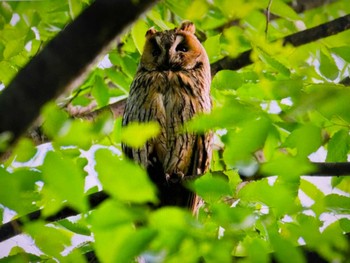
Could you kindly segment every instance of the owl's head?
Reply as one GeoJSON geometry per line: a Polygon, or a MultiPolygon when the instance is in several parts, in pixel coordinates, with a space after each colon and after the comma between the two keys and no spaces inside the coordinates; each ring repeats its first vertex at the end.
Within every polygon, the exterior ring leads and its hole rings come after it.
{"type": "Polygon", "coordinates": [[[189,21],[185,21],[177,28],[171,30],[167,30],[159,32],[153,28],[149,29],[146,34],[146,41],[140,64],[140,69],[148,71],[169,71],[189,70],[204,66],[202,64],[209,65],[208,58],[206,53],[203,47],[195,35],[195,27],[193,23],[189,21]]]}

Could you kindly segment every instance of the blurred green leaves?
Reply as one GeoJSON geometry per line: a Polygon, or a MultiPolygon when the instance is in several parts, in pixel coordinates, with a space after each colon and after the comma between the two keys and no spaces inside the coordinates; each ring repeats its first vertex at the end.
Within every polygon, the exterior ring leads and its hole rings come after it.
{"type": "Polygon", "coordinates": [[[48,152],[46,156],[42,167],[43,177],[45,185],[52,194],[61,201],[67,201],[67,204],[78,211],[82,212],[86,212],[88,208],[86,199],[84,193],[84,189],[85,181],[84,179],[85,173],[78,163],[77,164],[78,159],[75,160],[75,162],[71,159],[56,152],[48,152]]]}
{"type": "MultiPolygon", "coordinates": [[[[250,0],[181,1],[167,0],[157,5],[134,24],[128,32],[118,38],[112,49],[92,71],[81,86],[74,87],[56,103],[48,104],[42,112],[42,131],[51,143],[45,156],[29,139],[21,139],[6,162],[2,163],[0,169],[0,201],[1,219],[6,220],[3,211],[10,209],[22,216],[43,206],[43,216],[50,216],[66,205],[82,213],[78,218],[48,225],[41,221],[34,223],[24,222],[24,229],[34,240],[43,253],[42,259],[49,261],[84,262],[80,246],[62,256],[62,251],[72,244],[72,237],[81,234],[90,238],[84,246],[94,250],[101,262],[132,262],[142,254],[163,262],[233,262],[240,255],[239,262],[269,262],[273,259],[279,262],[306,262],[299,244],[304,242],[306,249],[316,252],[326,260],[342,262],[349,258],[349,246],[343,234],[350,233],[349,206],[350,181],[348,177],[331,179],[331,187],[344,192],[326,193],[302,176],[315,170],[308,160],[320,149],[326,149],[326,162],[347,162],[349,152],[350,92],[345,80],[349,73],[350,53],[349,30],[300,47],[293,47],[274,40],[323,23],[350,12],[348,0],[339,0],[299,14],[292,7],[289,1],[277,0],[271,1],[270,11],[273,15],[266,31],[266,9],[270,1],[250,0]],[[211,63],[227,56],[234,58],[251,49],[250,58],[253,64],[235,71],[222,69],[213,76],[211,89],[213,108],[212,113],[199,115],[186,124],[185,131],[202,133],[211,130],[215,133],[214,156],[211,171],[188,185],[205,200],[196,218],[184,209],[169,207],[151,210],[148,203],[157,204],[156,188],[149,179],[144,169],[120,156],[121,141],[131,147],[140,149],[161,130],[157,123],[134,123],[122,128],[120,118],[115,121],[108,111],[92,121],[81,116],[125,99],[137,68],[144,43],[146,30],[153,26],[159,30],[170,29],[189,18],[196,24],[196,36],[203,42],[211,63]],[[110,197],[90,213],[85,192],[86,176],[96,175],[103,189],[110,197]],[[257,172],[274,177],[251,182],[241,182],[236,167],[259,168],[257,172]],[[38,156],[42,156],[43,162],[33,161],[38,156]],[[335,223],[327,224],[330,216],[335,223]]],[[[92,1],[86,0],[63,1],[9,1],[0,3],[0,81],[4,89],[18,71],[92,1]]],[[[13,249],[14,260],[33,258],[28,252],[13,249]]],[[[91,188],[90,193],[99,189],[99,185],[91,188]]]]}
{"type": "Polygon", "coordinates": [[[105,191],[109,193],[112,196],[119,200],[130,202],[142,203],[149,202],[156,202],[157,200],[155,193],[155,188],[148,177],[145,171],[138,165],[128,160],[122,160],[117,156],[113,154],[108,150],[100,149],[95,153],[96,163],[96,170],[98,174],[105,191]],[[135,192],[136,188],[138,192],[135,192]]]}

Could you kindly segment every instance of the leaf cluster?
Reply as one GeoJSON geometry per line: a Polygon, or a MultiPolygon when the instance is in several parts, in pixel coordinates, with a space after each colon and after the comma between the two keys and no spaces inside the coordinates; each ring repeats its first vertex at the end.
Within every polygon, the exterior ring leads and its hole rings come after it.
{"type": "MultiPolygon", "coordinates": [[[[41,112],[42,132],[51,142],[37,147],[30,139],[21,139],[8,159],[0,165],[0,208],[3,221],[9,210],[18,218],[40,208],[44,219],[55,214],[65,206],[78,211],[80,215],[47,224],[44,220],[24,222],[22,230],[33,238],[41,253],[35,256],[19,245],[14,247],[3,261],[38,261],[85,262],[84,253],[93,251],[101,262],[135,262],[139,256],[155,262],[230,262],[234,261],[257,262],[308,262],[302,246],[318,255],[326,261],[345,261],[349,256],[349,243],[344,234],[350,233],[350,181],[348,177],[332,178],[331,185],[335,191],[328,193],[302,175],[310,173],[315,169],[308,161],[320,152],[324,152],[324,159],[330,163],[348,160],[350,116],[349,88],[340,82],[349,75],[350,51],[350,30],[298,47],[283,44],[279,39],[297,32],[332,20],[350,12],[347,0],[339,0],[298,14],[291,6],[291,1],[273,0],[269,10],[274,16],[267,26],[264,12],[270,1],[244,0],[185,1],[165,0],[160,2],[126,32],[88,75],[82,85],[76,86],[56,102],[47,104],[41,112]],[[214,130],[216,135],[211,171],[188,185],[205,200],[195,219],[188,211],[173,207],[152,210],[149,205],[158,203],[156,190],[144,170],[121,155],[121,141],[137,147],[159,132],[156,124],[137,125],[121,131],[121,120],[107,112],[92,121],[69,116],[98,109],[127,97],[130,84],[136,71],[146,31],[151,25],[161,30],[173,28],[185,19],[192,20],[196,25],[198,38],[202,40],[212,64],[225,57],[235,57],[251,48],[252,64],[236,71],[222,70],[213,76],[211,90],[214,107],[210,114],[199,116],[186,125],[186,129],[199,132],[214,130]],[[258,163],[262,163],[262,172],[272,177],[246,183],[239,178],[238,168],[253,174],[258,163]],[[110,197],[91,212],[87,196],[103,189],[110,197]],[[76,246],[74,239],[79,235],[83,242],[76,246]]],[[[88,5],[90,1],[71,0],[67,1],[0,2],[0,80],[4,89],[16,73],[25,64],[88,5]]],[[[0,135],[0,148],[5,146],[0,135]]]]}

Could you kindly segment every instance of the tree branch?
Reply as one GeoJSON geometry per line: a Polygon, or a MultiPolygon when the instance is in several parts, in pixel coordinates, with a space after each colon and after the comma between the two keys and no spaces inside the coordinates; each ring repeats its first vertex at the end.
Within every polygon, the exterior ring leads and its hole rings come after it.
{"type": "MultiPolygon", "coordinates": [[[[320,163],[322,162],[312,162],[311,164],[315,166],[316,169],[312,172],[306,175],[307,176],[328,177],[350,176],[350,163],[346,162],[320,163]]],[[[259,168],[252,174],[248,174],[241,170],[240,169],[239,174],[240,176],[243,181],[248,181],[259,180],[266,177],[272,176],[274,175],[268,175],[264,174],[261,170],[261,167],[257,167],[259,168]]]]}
{"type": "MultiPolygon", "coordinates": [[[[284,45],[290,44],[296,47],[302,45],[327,37],[337,34],[346,30],[350,29],[350,14],[334,20],[306,30],[295,33],[285,37],[283,40],[284,45]]],[[[252,51],[251,49],[242,53],[236,58],[225,57],[215,63],[211,64],[211,72],[213,77],[218,71],[225,69],[236,70],[253,63],[250,57],[252,51]]]]}
{"type": "MultiPolygon", "coordinates": [[[[61,220],[68,217],[78,215],[78,212],[68,207],[65,207],[59,211],[55,214],[45,218],[42,215],[42,210],[37,210],[24,216],[18,218],[8,222],[0,226],[0,242],[4,241],[17,235],[22,233],[21,227],[26,223],[31,221],[35,221],[39,219],[42,219],[47,222],[52,222],[61,220]]],[[[101,191],[95,193],[88,196],[89,206],[90,204],[90,210],[92,210],[109,197],[105,192],[101,191]]]]}
{"type": "Polygon", "coordinates": [[[20,71],[0,96],[0,135],[9,134],[11,137],[9,144],[13,144],[26,130],[33,121],[38,117],[40,109],[45,103],[55,98],[71,85],[75,85],[82,80],[79,77],[83,75],[101,52],[119,35],[149,7],[157,1],[155,0],[145,0],[141,1],[125,0],[97,0],[84,10],[80,16],[62,31],[35,57],[20,71]]]}
{"type": "MultiPolygon", "coordinates": [[[[57,221],[80,213],[68,207],[65,207],[54,215],[47,217],[42,217],[42,210],[38,210],[33,212],[29,214],[18,218],[6,223],[0,226],[0,242],[4,241],[10,238],[22,233],[21,227],[23,226],[25,222],[39,220],[37,219],[42,219],[47,222],[52,222],[57,221]]],[[[311,173],[306,176],[345,176],[350,175],[350,163],[310,163],[316,166],[316,170],[312,173],[311,173]]],[[[105,200],[109,197],[105,192],[102,191],[89,195],[88,198],[91,210],[95,208],[105,200]]],[[[239,171],[240,178],[244,181],[249,181],[258,180],[274,175],[267,175],[262,173],[259,168],[254,174],[245,174],[241,171],[239,171]]],[[[185,182],[196,180],[203,175],[195,175],[193,176],[185,176],[185,182]]]]}

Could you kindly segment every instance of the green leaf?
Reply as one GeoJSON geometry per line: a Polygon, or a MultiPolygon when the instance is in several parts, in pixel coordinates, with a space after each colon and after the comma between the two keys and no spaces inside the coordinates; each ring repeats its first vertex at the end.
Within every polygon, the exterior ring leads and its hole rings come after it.
{"type": "Polygon", "coordinates": [[[210,63],[213,63],[221,58],[221,49],[220,42],[221,34],[217,34],[219,35],[212,36],[206,39],[207,40],[203,43],[202,43],[207,53],[210,63]]]}
{"type": "Polygon", "coordinates": [[[324,200],[326,207],[329,211],[339,214],[349,214],[350,212],[350,198],[348,197],[336,194],[330,194],[325,197],[324,200]]]}
{"type": "Polygon", "coordinates": [[[75,19],[80,13],[82,9],[82,1],[80,0],[68,0],[69,10],[70,15],[72,19],[75,19]]]}
{"type": "Polygon", "coordinates": [[[163,207],[163,208],[156,210],[150,215],[149,220],[150,227],[157,230],[158,233],[157,238],[153,243],[154,248],[159,250],[165,248],[171,253],[177,252],[181,244],[184,240],[186,236],[190,236],[195,229],[197,223],[189,212],[184,210],[177,207],[163,207]],[[171,236],[171,238],[168,237],[171,236]]]}
{"type": "Polygon", "coordinates": [[[14,150],[13,155],[15,156],[15,160],[19,162],[26,162],[33,158],[37,152],[37,150],[32,140],[31,140],[27,138],[22,138],[17,144],[14,150]]]}
{"type": "Polygon", "coordinates": [[[218,176],[214,176],[208,173],[206,174],[195,181],[193,186],[194,186],[196,193],[198,193],[206,202],[211,203],[215,203],[221,198],[225,196],[229,196],[232,195],[232,191],[229,186],[228,181],[226,180],[222,177],[218,176]]]}
{"type": "Polygon", "coordinates": [[[247,259],[246,257],[247,262],[254,263],[266,263],[270,262],[269,259],[268,253],[270,252],[269,249],[267,241],[265,241],[260,238],[254,237],[256,238],[251,238],[247,237],[242,244],[247,252],[247,259]]]}
{"type": "Polygon", "coordinates": [[[275,252],[276,253],[274,253],[278,261],[278,262],[285,263],[291,263],[298,262],[302,263],[306,262],[302,252],[301,252],[300,248],[296,247],[287,239],[285,239],[280,236],[276,234],[277,235],[270,235],[270,240],[275,252]]]}
{"type": "Polygon", "coordinates": [[[82,235],[89,236],[91,235],[91,232],[89,228],[84,224],[77,222],[73,222],[67,219],[62,219],[64,220],[57,221],[57,225],[58,224],[62,226],[68,230],[73,232],[74,233],[82,235]]]}
{"type": "Polygon", "coordinates": [[[322,75],[327,78],[331,80],[335,80],[338,76],[339,74],[339,70],[332,56],[330,55],[326,55],[324,52],[320,51],[320,64],[319,69],[322,75]]]}
{"type": "Polygon", "coordinates": [[[310,123],[311,124],[306,124],[294,130],[287,138],[284,144],[282,145],[285,147],[295,148],[297,151],[297,156],[302,157],[306,157],[310,154],[317,150],[321,145],[322,144],[321,129],[318,127],[310,123]]]}
{"type": "Polygon", "coordinates": [[[349,233],[350,231],[350,219],[346,218],[341,218],[339,221],[340,226],[345,233],[349,233]]]}
{"type": "Polygon", "coordinates": [[[332,187],[336,187],[336,188],[341,190],[347,193],[350,193],[350,179],[347,175],[347,177],[333,177],[331,181],[331,183],[332,187]]]}
{"type": "Polygon", "coordinates": [[[100,180],[105,190],[112,196],[119,200],[130,202],[142,203],[147,202],[156,202],[157,200],[155,192],[155,187],[149,179],[145,170],[138,165],[128,160],[122,160],[107,149],[99,149],[95,154],[96,164],[95,168],[98,174],[100,180]]]}
{"type": "Polygon", "coordinates": [[[243,187],[238,193],[238,197],[243,201],[260,203],[264,204],[270,207],[274,212],[276,217],[278,218],[285,214],[294,212],[298,210],[296,202],[295,203],[296,198],[289,188],[288,186],[280,184],[269,185],[267,179],[263,179],[259,181],[251,182],[243,187]],[[278,196],[278,198],[275,197],[278,196]]]}
{"type": "Polygon", "coordinates": [[[59,154],[60,153],[49,151],[46,156],[42,168],[43,174],[43,178],[46,186],[59,197],[62,201],[66,200],[68,205],[77,210],[81,212],[85,212],[88,208],[87,201],[84,194],[85,177],[84,179],[85,172],[79,167],[78,167],[76,162],[71,159],[59,154]]]}
{"type": "Polygon", "coordinates": [[[10,63],[6,61],[0,61],[0,82],[4,83],[5,86],[9,84],[13,77],[17,74],[18,70],[17,67],[10,63]]]}
{"type": "Polygon", "coordinates": [[[44,123],[43,124],[43,129],[45,133],[46,134],[50,137],[54,137],[59,135],[63,131],[63,127],[67,126],[69,122],[68,119],[68,115],[57,107],[54,103],[50,103],[44,107],[43,111],[43,115],[45,119],[44,123]]]}
{"type": "Polygon", "coordinates": [[[5,206],[21,214],[25,214],[30,212],[38,208],[33,204],[38,200],[39,196],[37,192],[36,182],[41,181],[41,175],[39,172],[35,171],[21,169],[11,174],[4,169],[5,168],[0,167],[0,184],[2,188],[0,192],[0,203],[5,206]]]}
{"type": "Polygon", "coordinates": [[[238,224],[240,229],[242,229],[247,228],[253,224],[254,222],[252,215],[253,209],[251,209],[243,207],[230,207],[226,204],[220,203],[216,203],[218,204],[213,204],[211,205],[212,213],[213,220],[219,224],[226,229],[230,229],[231,228],[234,230],[238,230],[237,228],[238,224]],[[251,219],[251,223],[247,223],[251,219]]]}
{"type": "Polygon", "coordinates": [[[326,162],[346,162],[347,160],[347,154],[349,150],[349,131],[345,129],[341,129],[333,135],[329,142],[328,142],[326,162]]]}
{"type": "Polygon", "coordinates": [[[145,39],[145,35],[147,31],[149,28],[148,24],[142,19],[139,19],[134,25],[132,28],[131,33],[132,37],[136,47],[140,54],[142,54],[144,45],[146,40],[145,39]]]}
{"type": "Polygon", "coordinates": [[[271,122],[266,118],[262,117],[257,119],[256,119],[245,122],[237,131],[229,131],[225,136],[226,148],[224,154],[225,161],[229,164],[234,164],[238,162],[244,162],[250,160],[254,152],[263,147],[265,141],[270,128],[271,128],[271,122]]]}
{"type": "Polygon", "coordinates": [[[280,0],[273,0],[271,3],[270,11],[274,14],[284,18],[286,18],[293,21],[298,20],[300,20],[300,18],[296,12],[284,1],[280,0]]]}
{"type": "Polygon", "coordinates": [[[208,11],[208,3],[204,1],[200,0],[193,0],[195,1],[191,1],[191,3],[187,8],[187,9],[186,15],[187,19],[194,21],[192,20],[197,20],[201,19],[205,16],[208,11]]]}
{"type": "Polygon", "coordinates": [[[107,86],[104,82],[104,81],[101,76],[96,76],[95,79],[95,83],[91,92],[97,102],[99,107],[102,107],[108,104],[109,100],[109,91],[107,86]]]}
{"type": "Polygon", "coordinates": [[[313,200],[318,200],[323,199],[325,195],[324,194],[321,190],[319,190],[317,186],[314,184],[304,179],[301,179],[300,188],[305,194],[313,200]]]}
{"type": "Polygon", "coordinates": [[[148,140],[155,137],[159,134],[160,130],[160,127],[158,123],[154,122],[142,123],[141,123],[134,122],[130,123],[122,129],[121,134],[121,141],[128,145],[129,146],[135,148],[141,148],[147,141],[148,140]]]}
{"type": "Polygon", "coordinates": [[[155,231],[151,229],[142,227],[134,228],[134,222],[136,221],[140,222],[145,216],[145,211],[140,208],[142,207],[134,207],[127,205],[125,206],[114,200],[107,200],[94,211],[91,214],[90,219],[95,239],[95,243],[96,253],[103,262],[129,262],[146,248],[155,235],[155,231]]]}
{"type": "Polygon", "coordinates": [[[243,80],[240,74],[234,71],[228,70],[221,70],[214,76],[211,87],[213,89],[225,90],[226,89],[232,89],[236,90],[237,89],[243,84],[243,80]]]}
{"type": "Polygon", "coordinates": [[[56,258],[60,259],[62,258],[61,254],[65,248],[70,245],[70,239],[72,235],[67,231],[60,230],[52,226],[45,226],[44,222],[40,221],[33,222],[27,223],[24,227],[25,232],[27,233],[35,240],[35,244],[45,253],[56,258]]]}
{"type": "Polygon", "coordinates": [[[269,65],[285,76],[289,77],[291,74],[290,70],[284,65],[276,59],[271,56],[267,53],[260,49],[258,49],[260,59],[265,63],[269,65]]]}
{"type": "Polygon", "coordinates": [[[350,47],[348,46],[343,46],[339,47],[331,48],[330,51],[334,53],[340,57],[347,62],[350,63],[350,47]]]}
{"type": "Polygon", "coordinates": [[[304,175],[309,173],[315,171],[316,167],[311,164],[308,159],[304,158],[297,158],[290,156],[282,155],[266,163],[262,164],[261,170],[263,174],[274,175],[279,175],[283,177],[289,178],[293,180],[295,178],[299,178],[300,175],[304,175]]]}
{"type": "Polygon", "coordinates": [[[9,60],[12,57],[19,54],[23,49],[24,46],[22,41],[17,39],[17,40],[8,41],[5,49],[3,55],[5,60],[9,60]]]}

